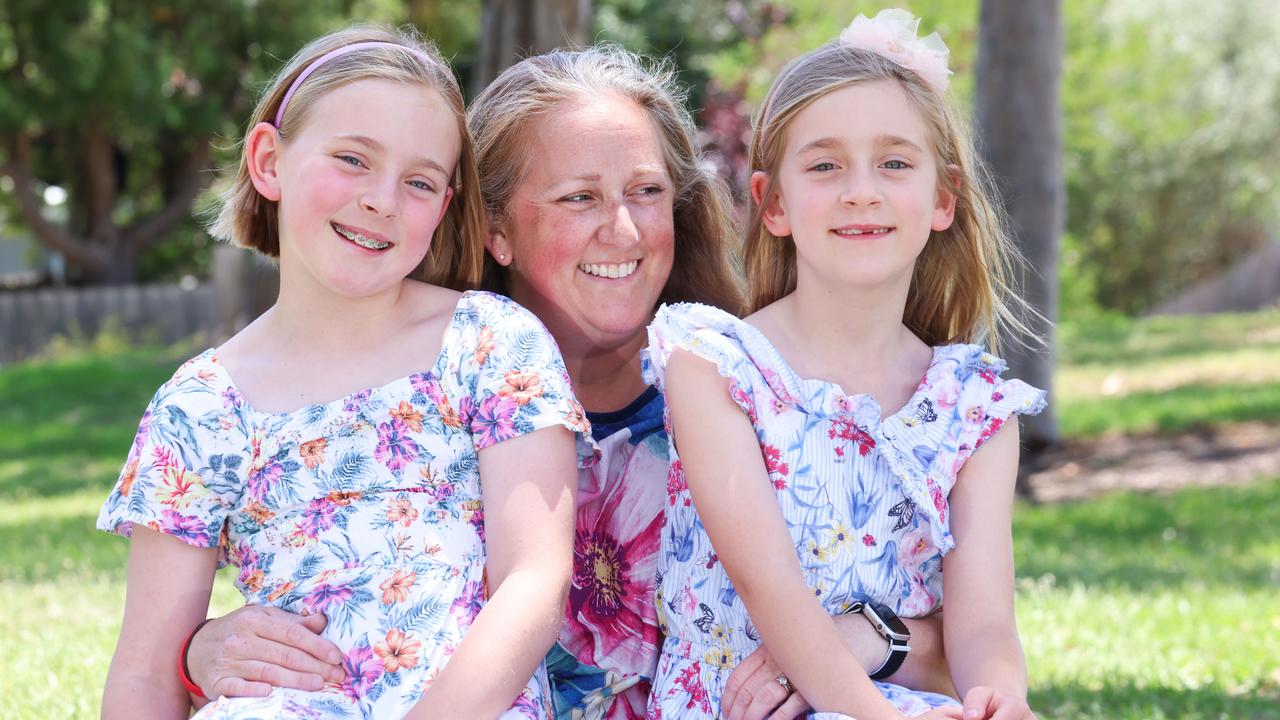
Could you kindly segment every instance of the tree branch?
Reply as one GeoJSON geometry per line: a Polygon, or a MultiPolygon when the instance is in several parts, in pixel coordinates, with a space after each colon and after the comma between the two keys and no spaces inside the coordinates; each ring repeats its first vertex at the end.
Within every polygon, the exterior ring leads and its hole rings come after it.
{"type": "Polygon", "coordinates": [[[14,180],[14,191],[22,218],[28,227],[44,245],[62,254],[75,263],[91,270],[99,270],[106,266],[106,259],[100,249],[95,248],[70,234],[66,230],[44,218],[42,212],[42,202],[34,190],[35,182],[31,172],[31,138],[23,131],[19,131],[10,143],[10,157],[2,169],[14,180]]]}
{"type": "Polygon", "coordinates": [[[135,250],[142,250],[160,241],[174,226],[188,215],[195,200],[207,186],[212,177],[209,166],[211,155],[210,137],[196,139],[194,148],[185,157],[182,168],[178,174],[178,184],[162,209],[124,229],[121,233],[122,242],[135,250]]]}

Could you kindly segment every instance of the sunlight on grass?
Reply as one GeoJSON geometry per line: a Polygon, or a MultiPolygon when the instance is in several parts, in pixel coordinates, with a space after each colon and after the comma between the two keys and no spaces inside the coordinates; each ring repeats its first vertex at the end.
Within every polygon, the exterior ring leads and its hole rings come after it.
{"type": "Polygon", "coordinates": [[[1066,324],[1059,328],[1058,345],[1060,360],[1052,396],[1065,438],[1083,438],[1109,433],[1173,433],[1207,425],[1258,420],[1280,420],[1280,310],[1264,313],[1098,320],[1087,324],[1066,324]]]}

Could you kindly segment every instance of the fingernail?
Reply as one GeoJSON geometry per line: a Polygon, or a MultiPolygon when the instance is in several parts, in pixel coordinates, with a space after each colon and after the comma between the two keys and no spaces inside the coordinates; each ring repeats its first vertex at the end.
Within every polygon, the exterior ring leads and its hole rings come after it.
{"type": "Polygon", "coordinates": [[[971,718],[981,718],[981,711],[974,709],[969,709],[964,712],[964,716],[966,719],[971,718]]]}

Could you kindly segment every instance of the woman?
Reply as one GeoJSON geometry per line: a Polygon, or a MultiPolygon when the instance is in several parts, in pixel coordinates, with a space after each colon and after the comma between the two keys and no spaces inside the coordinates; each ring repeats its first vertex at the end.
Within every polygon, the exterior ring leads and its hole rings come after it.
{"type": "MultiPolygon", "coordinates": [[[[668,467],[660,395],[641,380],[640,355],[646,329],[659,302],[698,301],[740,313],[743,300],[730,243],[734,235],[731,207],[722,184],[698,159],[693,120],[684,108],[670,67],[647,67],[636,55],[607,46],[530,57],[507,70],[475,99],[469,115],[490,229],[485,283],[535,312],[558,342],[579,400],[585,407],[604,457],[592,469],[580,471],[574,574],[565,626],[548,660],[559,717],[642,718],[661,640],[661,620],[653,599],[668,467]]],[[[194,682],[217,694],[264,694],[270,684],[311,688],[341,677],[336,650],[316,634],[324,619],[296,617],[248,606],[204,625],[191,640],[187,660],[194,682]]],[[[913,688],[948,689],[938,618],[909,623],[912,649],[893,681],[913,688]]],[[[741,692],[754,700],[749,713],[779,705],[790,691],[777,679],[780,673],[763,647],[736,670],[726,709],[741,692]]],[[[836,624],[868,671],[880,667],[888,644],[862,616],[844,616],[836,624]]]]}

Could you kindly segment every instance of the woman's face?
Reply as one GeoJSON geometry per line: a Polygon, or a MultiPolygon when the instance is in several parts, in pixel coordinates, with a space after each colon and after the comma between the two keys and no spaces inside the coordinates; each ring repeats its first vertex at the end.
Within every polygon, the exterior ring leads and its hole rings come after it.
{"type": "Polygon", "coordinates": [[[673,205],[674,190],[664,157],[662,135],[645,110],[626,98],[608,96],[571,100],[551,110],[529,127],[523,140],[530,158],[529,170],[515,188],[503,222],[496,223],[489,244],[490,253],[507,268],[512,297],[538,315],[568,353],[573,346],[612,349],[641,338],[671,270],[674,251],[673,205]]]}

